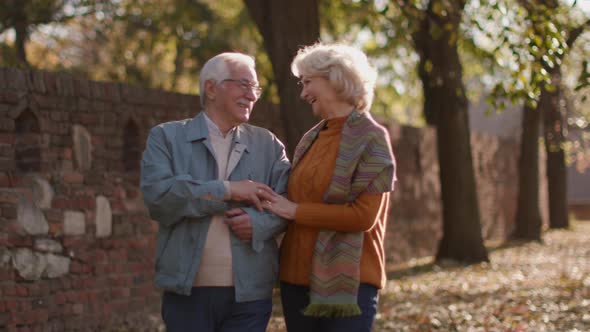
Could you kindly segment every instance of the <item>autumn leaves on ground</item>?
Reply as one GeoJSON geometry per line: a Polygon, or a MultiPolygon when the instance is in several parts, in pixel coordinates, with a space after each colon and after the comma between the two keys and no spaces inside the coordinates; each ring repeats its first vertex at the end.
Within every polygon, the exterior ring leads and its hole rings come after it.
{"type": "MultiPolygon", "coordinates": [[[[373,331],[451,331],[556,332],[560,331],[575,332],[590,331],[590,221],[574,223],[570,230],[549,231],[545,233],[543,243],[510,243],[490,251],[490,262],[466,267],[450,264],[435,265],[421,261],[404,270],[399,269],[391,272],[387,286],[381,293],[379,313],[373,331]]],[[[268,332],[285,331],[278,298],[275,298],[275,311],[268,332]]]]}

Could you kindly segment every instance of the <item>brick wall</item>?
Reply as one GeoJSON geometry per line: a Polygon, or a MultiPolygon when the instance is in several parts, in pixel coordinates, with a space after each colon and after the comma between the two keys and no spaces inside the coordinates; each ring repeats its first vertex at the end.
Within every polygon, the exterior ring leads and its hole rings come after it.
{"type": "MultiPolygon", "coordinates": [[[[160,325],[159,310],[160,294],[152,285],[154,238],[157,227],[147,216],[138,188],[140,155],[149,129],[158,123],[191,117],[198,111],[198,97],[140,88],[116,83],[94,82],[63,74],[0,68],[0,330],[41,330],[45,331],[80,330],[148,330],[160,325]]],[[[387,241],[388,261],[396,263],[434,253],[441,232],[438,173],[433,130],[389,125],[398,164],[399,181],[394,195],[387,241]]],[[[517,144],[490,137],[472,136],[484,232],[487,238],[502,238],[510,228],[515,213],[517,144]]],[[[253,114],[252,122],[269,128],[282,138],[278,111],[275,106],[259,102],[253,114]]]]}

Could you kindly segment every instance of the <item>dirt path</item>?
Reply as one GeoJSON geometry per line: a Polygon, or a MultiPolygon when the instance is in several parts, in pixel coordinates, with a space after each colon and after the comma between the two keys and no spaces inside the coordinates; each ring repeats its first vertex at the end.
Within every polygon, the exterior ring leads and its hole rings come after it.
{"type": "MultiPolygon", "coordinates": [[[[569,231],[551,231],[544,234],[544,243],[513,244],[490,251],[491,263],[482,264],[466,267],[449,264],[438,266],[426,263],[403,271],[398,270],[392,273],[386,288],[381,292],[379,312],[373,331],[527,331],[533,332],[552,331],[566,331],[571,332],[590,331],[590,222],[579,222],[569,231]]],[[[268,332],[285,331],[278,302],[268,332]]]]}

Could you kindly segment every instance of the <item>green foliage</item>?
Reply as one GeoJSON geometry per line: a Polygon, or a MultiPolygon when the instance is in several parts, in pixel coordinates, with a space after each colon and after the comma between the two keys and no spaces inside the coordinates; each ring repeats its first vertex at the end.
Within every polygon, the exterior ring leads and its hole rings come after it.
{"type": "Polygon", "coordinates": [[[74,17],[91,13],[97,5],[96,0],[9,0],[0,2],[0,41],[6,41],[6,36],[1,36],[5,32],[9,31],[13,32],[14,40],[12,43],[2,43],[3,48],[10,47],[14,48],[13,52],[2,52],[10,57],[0,61],[0,65],[21,66],[27,67],[29,64],[27,60],[26,50],[26,46],[31,34],[41,25],[52,23],[65,23],[74,17]]]}
{"type": "Polygon", "coordinates": [[[425,125],[421,114],[422,92],[415,68],[418,60],[417,54],[413,50],[411,39],[411,33],[413,26],[411,19],[404,15],[400,8],[383,1],[346,1],[321,1],[321,19],[322,39],[328,41],[338,41],[351,43],[363,49],[377,68],[379,74],[372,111],[376,116],[385,120],[394,120],[401,123],[419,126],[425,125]]]}
{"type": "Polygon", "coordinates": [[[495,63],[492,69],[506,78],[497,81],[488,100],[493,107],[500,108],[507,101],[514,103],[526,102],[533,109],[536,105],[543,89],[550,92],[555,90],[554,84],[551,73],[561,67],[563,58],[569,51],[567,40],[568,34],[572,28],[571,13],[572,9],[568,6],[548,5],[541,1],[519,1],[523,6],[510,10],[517,4],[509,0],[492,1],[487,14],[487,21],[479,22],[475,25],[488,43],[487,54],[495,59],[495,63]],[[500,29],[489,29],[490,22],[502,22],[500,29]]]}
{"type": "Polygon", "coordinates": [[[55,21],[62,20],[65,15],[63,11],[67,1],[63,0],[9,0],[0,2],[0,34],[7,29],[12,28],[21,21],[26,20],[27,24],[32,26],[40,24],[43,24],[55,21]]]}
{"type": "MultiPolygon", "coordinates": [[[[240,0],[120,0],[114,1],[84,0],[9,0],[0,3],[0,31],[8,31],[14,23],[14,4],[23,5],[27,14],[28,31],[32,33],[27,48],[30,62],[35,68],[75,72],[93,79],[118,81],[187,93],[198,93],[198,72],[205,60],[220,51],[237,50],[256,56],[260,82],[265,88],[263,99],[279,102],[269,59],[263,50],[261,37],[240,0]]],[[[507,103],[519,103],[525,100],[534,105],[542,88],[551,89],[550,70],[560,65],[564,55],[571,51],[564,45],[567,35],[562,32],[580,20],[571,19],[570,7],[561,6],[556,10],[537,6],[530,12],[517,5],[516,0],[472,0],[467,3],[461,24],[458,28],[449,23],[431,24],[431,36],[436,38],[446,31],[456,31],[451,41],[459,46],[469,98],[477,99],[493,90],[488,99],[499,111],[507,103]]],[[[445,1],[399,0],[393,1],[359,0],[329,1],[320,1],[321,30],[322,40],[350,42],[363,48],[380,73],[372,111],[379,116],[414,125],[422,125],[422,92],[416,69],[418,59],[412,38],[427,9],[431,11],[434,22],[442,22],[465,1],[445,1]]],[[[17,66],[16,55],[10,38],[0,38],[0,65],[17,66]]],[[[577,94],[590,84],[590,68],[587,63],[574,65],[585,69],[572,68],[577,74],[577,94]]]]}
{"type": "MultiPolygon", "coordinates": [[[[52,1],[58,10],[35,31],[27,48],[29,62],[35,67],[40,69],[68,71],[87,76],[91,79],[117,81],[186,93],[198,93],[198,74],[205,61],[216,54],[225,51],[239,51],[255,56],[262,86],[271,86],[273,81],[271,66],[267,56],[261,51],[262,39],[244,8],[241,0],[225,0],[221,1],[207,0],[194,1],[190,0],[127,0],[109,1],[87,0],[52,1]]],[[[4,38],[0,52],[6,55],[3,65],[11,65],[14,58],[10,39],[4,38]]],[[[276,87],[266,88],[263,97],[276,100],[276,87]]],[[[28,15],[37,15],[33,10],[27,9],[28,15]]],[[[25,2],[38,4],[43,1],[32,0],[25,2]]],[[[34,26],[30,22],[29,27],[31,31],[34,26]]]]}
{"type": "Polygon", "coordinates": [[[169,0],[157,1],[135,0],[124,0],[101,19],[94,18],[86,24],[86,28],[94,28],[89,51],[102,50],[88,71],[94,78],[114,80],[187,93],[198,93],[198,74],[205,61],[216,54],[225,51],[239,51],[251,54],[255,54],[256,37],[253,26],[246,21],[247,17],[244,11],[224,10],[228,8],[240,8],[241,1],[224,1],[225,8],[220,2],[209,1],[169,0]]]}

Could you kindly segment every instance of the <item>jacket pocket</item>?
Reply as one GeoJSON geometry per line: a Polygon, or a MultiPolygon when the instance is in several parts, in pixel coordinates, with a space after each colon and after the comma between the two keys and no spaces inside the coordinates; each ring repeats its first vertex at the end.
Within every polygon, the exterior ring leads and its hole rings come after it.
{"type": "Polygon", "coordinates": [[[166,239],[162,239],[162,245],[160,249],[160,234],[158,237],[158,247],[157,251],[162,253],[156,257],[156,271],[168,274],[175,274],[183,271],[187,268],[183,265],[185,258],[185,250],[182,249],[186,247],[186,237],[188,236],[187,223],[183,221],[177,224],[168,232],[169,234],[166,239]]]}

